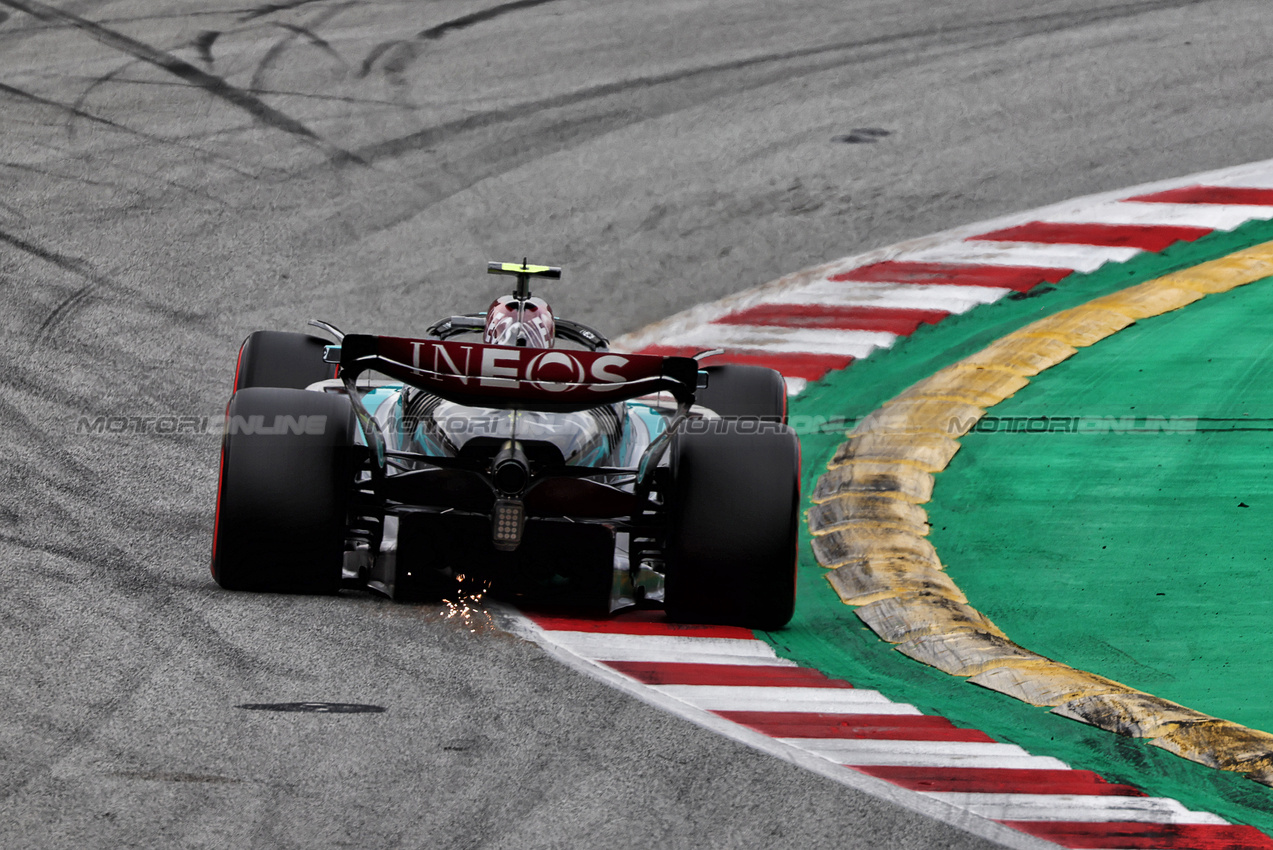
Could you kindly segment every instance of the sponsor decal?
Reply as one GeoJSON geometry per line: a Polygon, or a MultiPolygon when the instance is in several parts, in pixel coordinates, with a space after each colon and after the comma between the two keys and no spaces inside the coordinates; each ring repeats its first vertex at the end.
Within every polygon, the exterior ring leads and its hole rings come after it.
{"type": "Polygon", "coordinates": [[[409,369],[413,380],[437,384],[439,388],[466,389],[504,394],[529,390],[545,394],[577,398],[590,394],[611,395],[621,385],[662,378],[664,357],[649,355],[627,355],[568,350],[530,348],[385,337],[378,339],[378,355],[409,369]]]}

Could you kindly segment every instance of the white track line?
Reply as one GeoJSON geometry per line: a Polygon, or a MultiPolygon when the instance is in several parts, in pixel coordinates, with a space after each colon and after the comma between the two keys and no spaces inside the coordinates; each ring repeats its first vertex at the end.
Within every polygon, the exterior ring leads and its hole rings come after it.
{"type": "Polygon", "coordinates": [[[669,336],[663,344],[674,346],[687,345],[701,345],[709,348],[756,349],[779,352],[844,355],[862,359],[878,348],[889,348],[897,338],[895,334],[883,332],[796,328],[773,326],[755,326],[711,324],[684,334],[669,336]]]}
{"type": "Polygon", "coordinates": [[[1250,220],[1265,220],[1273,218],[1273,207],[1228,205],[1119,202],[1054,212],[1042,219],[1051,222],[1158,225],[1179,225],[1210,228],[1216,230],[1230,230],[1250,220]]]}
{"type": "Polygon", "coordinates": [[[1007,288],[974,286],[891,283],[839,282],[822,280],[762,295],[754,302],[758,304],[815,304],[831,306],[853,306],[904,309],[942,310],[954,314],[961,313],[980,305],[991,303],[1013,291],[1007,288]]]}
{"type": "Polygon", "coordinates": [[[750,711],[882,714],[921,714],[914,707],[893,702],[876,691],[862,689],[797,687],[672,685],[668,686],[654,686],[656,690],[702,709],[716,711],[750,711]]]}
{"type": "Polygon", "coordinates": [[[1068,765],[1054,758],[1032,755],[1017,745],[997,743],[951,741],[921,741],[865,739],[785,738],[784,742],[843,764],[860,765],[969,766],[1007,768],[1048,769],[1068,769],[1068,765]]]}
{"type": "Polygon", "coordinates": [[[927,796],[967,808],[985,817],[997,820],[1044,820],[1102,822],[1197,823],[1221,825],[1229,822],[1211,813],[1191,811],[1177,801],[1168,798],[1113,796],[1027,794],[991,794],[948,792],[926,792],[927,796]]]}
{"type": "Polygon", "coordinates": [[[773,656],[756,655],[752,656],[682,650],[673,652],[641,646],[609,648],[596,653],[584,652],[577,652],[580,656],[594,661],[633,662],[656,662],[739,665],[748,666],[798,666],[793,662],[773,656]]]}
{"type": "Polygon", "coordinates": [[[732,659],[747,658],[765,659],[764,663],[773,664],[779,661],[772,647],[762,641],[726,638],[703,638],[656,635],[639,637],[634,635],[585,632],[553,631],[553,641],[586,658],[597,660],[622,660],[683,661],[687,656],[708,654],[732,659]]]}
{"type": "Polygon", "coordinates": [[[964,263],[980,265],[1061,268],[1090,273],[1108,262],[1124,262],[1143,252],[1137,248],[1096,246],[1067,244],[1046,244],[1000,241],[968,240],[948,243],[904,254],[898,258],[908,261],[964,263]]]}

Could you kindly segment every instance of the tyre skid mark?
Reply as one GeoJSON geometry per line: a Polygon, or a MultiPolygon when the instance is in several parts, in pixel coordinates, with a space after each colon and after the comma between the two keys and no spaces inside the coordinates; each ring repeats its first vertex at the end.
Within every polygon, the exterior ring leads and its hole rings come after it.
{"type": "MultiPolygon", "coordinates": [[[[29,541],[10,533],[0,532],[0,543],[91,567],[96,580],[112,586],[118,597],[134,601],[146,616],[117,618],[121,627],[133,633],[139,623],[144,623],[150,645],[162,645],[165,640],[178,640],[202,647],[212,662],[230,667],[241,679],[258,679],[263,686],[295,671],[273,667],[235,643],[225,639],[187,592],[178,593],[178,587],[146,569],[147,556],[112,541],[119,539],[118,518],[101,509],[87,508],[78,496],[86,486],[108,493],[111,485],[96,465],[85,463],[66,448],[66,442],[31,420],[28,414],[8,399],[0,394],[0,419],[14,426],[10,430],[66,477],[64,482],[50,481],[50,485],[67,496],[68,503],[73,503],[76,527],[63,530],[64,540],[79,532],[86,538],[80,546],[69,542],[29,541]]],[[[56,769],[58,763],[90,742],[167,663],[166,655],[156,653],[139,661],[136,669],[120,672],[111,680],[115,683],[106,699],[93,702],[91,711],[75,714],[72,728],[48,727],[52,742],[44,759],[15,770],[17,781],[0,786],[0,801],[11,799],[56,769]]],[[[6,388],[23,382],[11,369],[3,380],[6,388]]],[[[48,394],[47,383],[42,383],[32,391],[48,394]]],[[[20,574],[21,566],[8,575],[20,574]]],[[[34,710],[46,717],[38,706],[34,710]]]]}
{"type": "MultiPolygon", "coordinates": [[[[49,99],[7,84],[0,83],[0,92],[41,105],[56,109],[68,114],[67,125],[68,136],[73,138],[75,134],[75,119],[79,118],[93,122],[152,143],[164,145],[174,145],[185,148],[192,147],[183,143],[141,131],[87,111],[82,108],[84,100],[92,89],[113,75],[109,74],[93,83],[72,105],[49,99]]],[[[197,191],[171,181],[164,181],[169,185],[193,192],[197,191]]],[[[197,152],[206,156],[213,156],[206,152],[191,148],[197,152]]],[[[252,176],[246,172],[241,172],[243,176],[252,176]]],[[[213,198],[210,194],[203,193],[206,197],[213,198]]]]}
{"type": "Polygon", "coordinates": [[[22,11],[47,22],[72,26],[100,43],[181,78],[250,115],[261,124],[290,134],[323,150],[332,161],[361,163],[358,157],[327,141],[301,122],[271,107],[250,93],[232,85],[222,78],[208,73],[178,57],[104,26],[47,5],[37,0],[0,0],[0,4],[22,11]]]}
{"type": "MultiPolygon", "coordinates": [[[[22,536],[0,532],[0,543],[94,569],[94,576],[102,577],[124,597],[142,601],[151,628],[170,628],[186,641],[215,649],[213,656],[230,665],[238,672],[258,676],[264,684],[274,677],[298,674],[301,668],[277,664],[265,665],[258,656],[237,644],[224,638],[201,614],[201,609],[184,600],[190,594],[178,595],[176,586],[144,570],[145,559],[141,555],[114,544],[101,545],[105,530],[117,526],[108,518],[89,517],[90,522],[82,524],[82,530],[88,535],[96,525],[93,543],[85,543],[79,546],[26,540],[22,536]]],[[[136,625],[134,620],[120,619],[121,625],[136,625]]],[[[75,582],[82,585],[82,576],[75,576],[75,582]]],[[[7,793],[0,789],[0,800],[7,793]]],[[[75,461],[68,453],[65,459],[75,461]]]]}
{"type": "MultiPolygon", "coordinates": [[[[105,16],[98,20],[98,23],[105,25],[158,21],[184,20],[195,17],[224,17],[228,12],[221,10],[210,10],[190,9],[175,12],[138,15],[105,16]]],[[[0,35],[4,39],[11,39],[51,32],[59,28],[55,24],[29,23],[25,26],[0,35]]],[[[90,7],[100,4],[84,3],[79,5],[90,7]]],[[[11,17],[11,13],[0,11],[0,15],[11,17]]]]}
{"type": "MultiPolygon", "coordinates": [[[[129,193],[140,199],[148,197],[141,189],[103,180],[96,180],[81,175],[69,174],[25,163],[0,161],[0,167],[36,174],[85,186],[101,187],[129,193]]],[[[199,187],[189,186],[173,180],[159,177],[153,173],[127,167],[116,161],[110,161],[105,167],[128,174],[145,178],[183,192],[225,205],[225,201],[199,187]]],[[[25,219],[27,217],[15,208],[7,207],[25,219]]]]}
{"type": "MultiPolygon", "coordinates": [[[[39,323],[32,341],[33,349],[51,338],[56,329],[76,312],[84,308],[100,290],[104,290],[136,295],[93,267],[85,260],[65,255],[0,229],[0,242],[52,265],[84,281],[54,306],[39,323]]],[[[149,301],[139,300],[144,309],[185,325],[202,323],[206,317],[178,308],[172,308],[149,301]]]]}
{"type": "MultiPolygon", "coordinates": [[[[430,147],[445,139],[498,124],[512,123],[547,111],[568,108],[611,97],[749,69],[835,53],[852,52],[862,47],[862,42],[850,42],[796,51],[790,51],[598,84],[499,109],[468,115],[463,118],[420,129],[399,137],[368,144],[356,150],[356,154],[368,160],[395,157],[430,147]]],[[[747,88],[754,89],[851,64],[862,64],[890,54],[882,51],[878,56],[858,56],[815,64],[797,69],[777,68],[760,79],[748,83],[747,88]]],[[[691,108],[719,95],[714,91],[703,94],[695,92],[685,98],[683,102],[653,110],[636,107],[614,110],[613,117],[626,117],[625,125],[691,108]]],[[[723,80],[718,91],[733,94],[740,90],[738,80],[723,80]]],[[[593,118],[586,117],[563,123],[589,123],[593,118]]],[[[605,133],[614,132],[613,123],[605,123],[605,133]]],[[[557,127],[550,127],[551,135],[559,135],[557,127]]]]}
{"type": "Polygon", "coordinates": [[[282,3],[263,4],[245,13],[238,18],[239,21],[248,21],[263,17],[283,11],[287,11],[317,2],[325,2],[325,0],[292,0],[292,2],[282,3]]]}
{"type": "MultiPolygon", "coordinates": [[[[391,40],[376,44],[364,59],[359,72],[360,77],[366,77],[378,59],[395,48],[410,46],[412,41],[437,40],[449,32],[467,28],[515,12],[554,2],[557,0],[512,0],[512,1],[455,18],[421,31],[411,40],[391,40]]],[[[416,56],[415,52],[410,52],[401,63],[396,63],[394,73],[401,73],[416,56]]]]}
{"type": "MultiPolygon", "coordinates": [[[[725,93],[734,94],[742,88],[754,89],[851,64],[863,64],[893,56],[896,51],[885,46],[876,55],[829,59],[800,69],[770,69],[762,78],[750,80],[744,85],[736,78],[727,77],[681,96],[680,101],[652,110],[641,104],[619,106],[603,114],[592,112],[572,117],[568,109],[596,100],[712,74],[761,66],[782,60],[857,50],[862,44],[886,43],[898,37],[886,37],[868,42],[861,41],[744,59],[640,79],[606,83],[522,104],[468,116],[355,149],[355,155],[368,162],[410,154],[469,133],[503,123],[523,122],[516,137],[486,145],[460,161],[440,164],[445,173],[436,184],[423,187],[427,196],[407,210],[397,212],[369,225],[372,232],[394,226],[467,189],[481,181],[518,168],[530,159],[567,150],[616,129],[695,107],[725,93]],[[525,127],[527,118],[539,122],[537,126],[525,127]],[[544,139],[532,145],[530,139],[544,139]]],[[[942,55],[966,49],[967,45],[951,47],[941,37],[947,30],[935,29],[929,55],[942,55]]],[[[834,365],[808,368],[813,380],[832,368],[842,368],[848,361],[841,359],[834,365]]],[[[1016,39],[1015,34],[985,42],[993,45],[1016,39]]],[[[977,304],[993,299],[979,298],[977,304]]]]}
{"type": "Polygon", "coordinates": [[[63,255],[16,236],[0,230],[0,241],[53,265],[86,281],[70,295],[60,301],[45,317],[37,327],[33,343],[37,345],[45,340],[53,328],[97,289],[111,284],[109,278],[94,269],[82,260],[63,255]]]}
{"type": "MultiPolygon", "coordinates": [[[[737,79],[722,79],[708,92],[691,92],[682,101],[653,110],[637,105],[616,105],[614,109],[577,115],[553,115],[554,110],[578,106],[599,98],[681,80],[688,74],[678,72],[640,81],[618,81],[510,107],[476,114],[355,149],[355,155],[368,162],[410,154],[491,126],[533,118],[543,123],[533,127],[520,126],[517,135],[471,151],[463,160],[440,164],[442,187],[428,186],[428,196],[411,208],[374,224],[374,231],[391,227],[483,181],[523,166],[527,161],[567,150],[623,127],[700,105],[724,93],[735,94],[743,88],[737,79]]],[[[745,88],[756,88],[840,66],[845,62],[836,60],[810,68],[772,70],[765,78],[748,82],[745,88]]],[[[729,65],[745,67],[756,63],[749,60],[729,65]]],[[[713,66],[718,71],[726,66],[713,66]]]]}
{"type": "MultiPolygon", "coordinates": [[[[168,662],[166,656],[157,654],[140,661],[131,671],[114,668],[111,692],[103,699],[94,700],[87,706],[90,710],[76,715],[75,725],[70,728],[49,724],[44,731],[51,741],[39,761],[18,766],[11,781],[0,787],[0,801],[10,800],[25,792],[34,784],[53,774],[63,760],[89,745],[100,731],[110,726],[143,687],[157,677],[168,662]]],[[[198,610],[181,601],[177,595],[161,588],[158,582],[139,588],[138,581],[122,582],[115,576],[115,570],[107,569],[108,580],[122,596],[135,597],[140,589],[147,593],[151,602],[146,612],[148,626],[156,635],[168,625],[184,641],[199,645],[217,663],[230,665],[238,676],[289,675],[292,671],[268,670],[262,659],[221,638],[212,623],[206,620],[198,610]],[[180,614],[180,620],[172,615],[174,611],[180,614]]],[[[93,565],[102,565],[102,553],[99,549],[92,557],[93,565]]],[[[135,569],[135,559],[128,558],[128,569],[135,569]]],[[[135,622],[120,622],[124,628],[135,626],[135,622]]]]}
{"type": "Polygon", "coordinates": [[[214,58],[212,52],[213,45],[222,33],[215,30],[204,30],[197,34],[193,40],[192,45],[197,51],[204,62],[210,69],[214,64],[214,58]]]}
{"type": "MultiPolygon", "coordinates": [[[[516,169],[533,159],[555,153],[580,143],[580,137],[592,139],[605,133],[600,128],[618,121],[636,121],[626,109],[602,114],[589,114],[580,118],[560,120],[541,132],[554,140],[531,144],[531,134],[526,132],[484,147],[470,146],[460,161],[444,161],[437,164],[435,173],[427,178],[415,178],[417,190],[410,204],[380,211],[376,217],[342,222],[342,226],[353,228],[361,236],[385,230],[412,219],[481,182],[516,169]]],[[[374,167],[378,164],[367,158],[361,149],[354,153],[374,167]]]]}
{"type": "MultiPolygon", "coordinates": [[[[924,52],[940,55],[1014,41],[1026,36],[1042,35],[1078,26],[1087,26],[1190,5],[1195,0],[1146,0],[1129,5],[1080,13],[1062,12],[1026,15],[990,23],[972,22],[845,41],[797,50],[779,51],[591,86],[507,108],[481,113],[359,148],[355,154],[369,160],[400,155],[425,148],[454,133],[517,120],[547,110],[567,107],[615,95],[755,68],[845,54],[797,69],[778,69],[747,87],[757,88],[835,69],[893,57],[904,47],[914,62],[924,52]],[[951,46],[952,39],[966,35],[972,42],[951,46]],[[1000,32],[1018,26],[1023,32],[1000,32]]],[[[692,102],[658,111],[659,116],[703,102],[703,98],[695,97],[692,102]]],[[[738,92],[738,79],[722,83],[721,91],[738,92]]],[[[364,76],[381,53],[363,60],[364,76]]],[[[654,113],[633,116],[628,123],[647,119],[654,113]]],[[[377,47],[382,53],[397,42],[388,42],[377,47]]]]}
{"type": "MultiPolygon", "coordinates": [[[[260,179],[260,174],[249,171],[223,157],[200,148],[182,139],[172,139],[142,132],[116,124],[121,129],[157,144],[172,146],[187,150],[240,176],[252,179],[260,179]]],[[[125,62],[113,70],[94,79],[80,94],[69,109],[76,111],[68,117],[66,126],[68,138],[74,139],[76,134],[75,118],[82,112],[89,115],[84,109],[84,104],[96,89],[105,84],[116,81],[119,74],[139,63],[141,60],[133,59],[125,62]]],[[[144,81],[126,80],[124,82],[139,84],[144,81]]],[[[189,86],[188,81],[171,85],[189,86]]]]}
{"type": "Polygon", "coordinates": [[[144,197],[144,193],[137,189],[101,180],[96,180],[78,175],[72,175],[37,166],[24,163],[5,161],[0,161],[0,167],[23,172],[75,183],[80,185],[106,188],[130,193],[139,198],[144,197]]]}
{"type": "MultiPolygon", "coordinates": [[[[96,89],[114,80],[118,74],[141,62],[137,58],[126,61],[116,68],[94,79],[78,96],[71,109],[77,111],[82,110],[88,99],[96,89]]],[[[67,126],[68,136],[74,139],[75,133],[74,115],[68,119],[67,126]]]]}
{"type": "Polygon", "coordinates": [[[73,117],[81,118],[129,133],[142,136],[146,135],[106,118],[89,113],[80,109],[78,103],[74,105],[69,105],[43,97],[7,84],[0,83],[0,92],[41,105],[48,106],[68,113],[73,117]]]}
{"type": "MultiPolygon", "coordinates": [[[[344,67],[349,68],[348,62],[333,48],[331,44],[308,27],[295,24],[279,22],[275,26],[289,30],[295,35],[303,37],[310,43],[341,63],[344,67]]],[[[355,4],[346,3],[332,10],[332,16],[347,7],[355,4]]],[[[310,26],[316,26],[329,20],[330,16],[311,22],[310,26]]]]}
{"type": "MultiPolygon", "coordinates": [[[[618,81],[469,116],[422,129],[394,138],[356,148],[354,155],[368,162],[424,151],[440,142],[503,123],[534,121],[532,126],[521,126],[516,137],[491,143],[459,160],[438,165],[443,172],[435,185],[422,185],[423,198],[409,209],[386,214],[382,220],[363,225],[373,232],[407,220],[483,180],[519,167],[531,158],[566,150],[614,130],[615,126],[626,126],[696,106],[726,93],[737,93],[741,81],[730,75],[677,97],[677,102],[653,110],[644,104],[617,105],[605,115],[571,116],[569,108],[614,95],[641,91],[655,86],[783,61],[831,54],[828,59],[795,69],[766,69],[763,78],[747,81],[747,87],[756,88],[851,64],[861,64],[895,56],[895,42],[915,37],[907,34],[748,58],[636,80],[618,81]],[[879,45],[872,55],[862,55],[862,46],[879,45]],[[544,139],[540,144],[529,144],[530,139],[544,139]]],[[[1036,35],[1051,28],[1081,25],[1087,18],[1050,15],[1020,18],[1036,35]]],[[[935,28],[928,34],[930,54],[955,52],[967,46],[948,46],[949,28],[935,28]]],[[[1180,0],[1141,4],[1129,9],[1116,10],[1115,17],[1174,7],[1180,0]]],[[[1020,33],[994,37],[986,43],[1000,43],[1018,38],[1020,33]]]]}
{"type": "MultiPolygon", "coordinates": [[[[280,89],[261,88],[252,90],[254,94],[279,96],[347,103],[360,106],[401,108],[401,103],[380,99],[280,89]]],[[[188,87],[187,83],[178,81],[115,77],[112,81],[118,84],[167,87],[188,87]]],[[[242,176],[254,176],[245,171],[242,176]]],[[[224,131],[217,131],[217,135],[224,131]]]]}
{"type": "Polygon", "coordinates": [[[248,86],[248,90],[258,94],[263,87],[265,75],[274,68],[281,57],[297,38],[302,38],[334,59],[345,69],[349,68],[348,62],[324,39],[310,28],[320,26],[354,4],[346,2],[332,7],[315,16],[306,26],[276,21],[273,26],[286,30],[288,34],[275,42],[257,64],[248,86]]]}

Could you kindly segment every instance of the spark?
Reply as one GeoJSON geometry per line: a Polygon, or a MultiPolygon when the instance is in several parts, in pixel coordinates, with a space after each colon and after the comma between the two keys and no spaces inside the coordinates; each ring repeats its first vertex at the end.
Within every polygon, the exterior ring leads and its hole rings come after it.
{"type": "Polygon", "coordinates": [[[484,598],[490,588],[490,582],[485,580],[479,582],[467,581],[465,573],[456,575],[457,586],[454,600],[446,597],[442,601],[446,607],[444,619],[457,621],[474,634],[493,625],[493,620],[482,604],[484,598]]]}

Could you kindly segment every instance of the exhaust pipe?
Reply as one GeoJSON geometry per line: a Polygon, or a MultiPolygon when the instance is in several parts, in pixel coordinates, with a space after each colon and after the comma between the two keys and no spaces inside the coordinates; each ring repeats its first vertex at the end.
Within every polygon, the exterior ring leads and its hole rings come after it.
{"type": "Polygon", "coordinates": [[[514,440],[509,440],[501,448],[493,460],[491,470],[491,479],[496,489],[506,497],[520,496],[525,490],[531,479],[529,462],[519,443],[514,440]]]}

